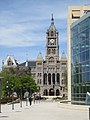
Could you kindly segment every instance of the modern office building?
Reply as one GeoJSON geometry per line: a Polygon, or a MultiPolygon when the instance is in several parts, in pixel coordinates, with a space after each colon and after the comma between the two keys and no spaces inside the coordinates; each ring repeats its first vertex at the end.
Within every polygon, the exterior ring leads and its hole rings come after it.
{"type": "Polygon", "coordinates": [[[68,99],[72,101],[72,103],[83,104],[85,103],[86,97],[86,93],[89,92],[90,92],[90,50],[89,52],[90,46],[90,37],[89,33],[90,29],[89,30],[90,22],[90,18],[89,20],[90,14],[89,15],[90,10],[90,6],[78,6],[73,7],[69,7],[68,22],[68,99]]]}
{"type": "MultiPolygon", "coordinates": [[[[41,53],[41,51],[38,55],[37,59],[35,61],[31,61],[27,60],[27,61],[18,65],[21,68],[27,67],[29,66],[31,70],[31,72],[34,78],[36,83],[40,86],[40,94],[43,96],[60,96],[62,97],[66,95],[67,93],[65,88],[64,75],[64,74],[67,70],[67,59],[63,51],[61,58],[60,56],[59,58],[59,45],[58,32],[54,24],[54,19],[52,15],[51,23],[49,28],[46,33],[46,54],[45,61],[43,58],[41,53]]],[[[13,65],[14,65],[12,60],[16,61],[10,56],[6,60],[3,65],[3,68],[9,68],[10,66],[13,67],[13,65]]]]}

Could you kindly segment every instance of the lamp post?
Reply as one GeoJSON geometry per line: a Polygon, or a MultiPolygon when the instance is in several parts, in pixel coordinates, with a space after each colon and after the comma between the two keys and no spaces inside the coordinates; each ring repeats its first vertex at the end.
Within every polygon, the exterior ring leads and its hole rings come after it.
{"type": "Polygon", "coordinates": [[[6,81],[6,98],[8,95],[8,81],[6,81]]]}
{"type": "Polygon", "coordinates": [[[2,88],[1,90],[2,86],[2,77],[0,77],[0,114],[1,112],[1,98],[2,88]]]}
{"type": "Polygon", "coordinates": [[[22,86],[20,91],[21,91],[20,95],[21,93],[20,98],[20,107],[22,107],[22,86]]]}
{"type": "Polygon", "coordinates": [[[14,92],[13,85],[12,83],[12,110],[14,110],[14,94],[13,96],[14,92]]]}
{"type": "Polygon", "coordinates": [[[39,96],[39,104],[40,102],[40,86],[38,86],[39,96]]]}

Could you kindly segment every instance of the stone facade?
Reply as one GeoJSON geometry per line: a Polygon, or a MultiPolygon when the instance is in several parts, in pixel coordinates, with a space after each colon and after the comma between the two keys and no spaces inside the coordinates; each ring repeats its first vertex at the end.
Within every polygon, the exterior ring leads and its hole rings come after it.
{"type": "Polygon", "coordinates": [[[4,68],[8,69],[13,67],[13,68],[17,67],[18,63],[17,64],[17,60],[15,60],[13,56],[10,55],[9,57],[8,55],[5,61],[3,61],[2,65],[3,63],[2,70],[4,68]]]}
{"type": "MultiPolygon", "coordinates": [[[[64,73],[66,72],[67,68],[67,59],[63,51],[61,58],[59,60],[59,47],[58,32],[54,24],[54,20],[52,15],[51,24],[49,28],[46,33],[46,55],[45,60],[43,59],[41,51],[38,55],[36,60],[34,61],[28,61],[28,60],[25,62],[18,65],[20,67],[25,67],[29,66],[31,68],[31,72],[34,78],[36,83],[40,86],[40,94],[43,96],[61,96],[61,97],[66,95],[66,93],[64,81],[64,73]]],[[[4,68],[4,65],[3,66],[4,68]]]]}

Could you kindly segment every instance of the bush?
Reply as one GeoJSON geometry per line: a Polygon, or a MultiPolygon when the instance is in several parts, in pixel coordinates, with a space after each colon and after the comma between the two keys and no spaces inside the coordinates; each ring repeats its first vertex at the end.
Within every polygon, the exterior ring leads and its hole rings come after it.
{"type": "MultiPolygon", "coordinates": [[[[4,104],[12,102],[12,97],[5,97],[1,98],[1,104],[4,104]]],[[[13,101],[14,101],[19,98],[15,97],[14,96],[13,101]]]]}

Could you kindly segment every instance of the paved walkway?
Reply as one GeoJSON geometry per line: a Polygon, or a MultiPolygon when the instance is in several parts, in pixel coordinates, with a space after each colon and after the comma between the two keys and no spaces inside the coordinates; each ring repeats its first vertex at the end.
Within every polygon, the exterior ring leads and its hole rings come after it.
{"type": "Polygon", "coordinates": [[[34,104],[31,105],[33,106],[26,106],[26,105],[23,101],[23,106],[24,107],[20,108],[20,104],[16,104],[15,107],[15,109],[14,110],[10,109],[12,108],[11,105],[2,105],[2,113],[0,113],[0,120],[89,120],[88,115],[88,111],[86,110],[75,110],[71,109],[63,108],[60,107],[57,102],[42,102],[34,104]]]}

